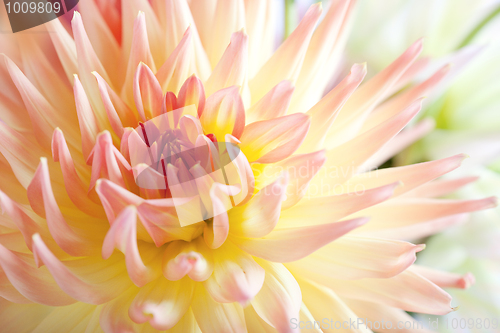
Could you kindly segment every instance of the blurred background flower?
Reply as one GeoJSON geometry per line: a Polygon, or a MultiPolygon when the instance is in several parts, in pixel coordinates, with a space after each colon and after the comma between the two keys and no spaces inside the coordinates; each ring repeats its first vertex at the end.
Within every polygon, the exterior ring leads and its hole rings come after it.
{"type": "MultiPolygon", "coordinates": [[[[375,59],[371,64],[375,71],[385,65],[397,49],[405,47],[416,35],[425,37],[423,55],[430,57],[429,67],[433,68],[451,59],[456,59],[460,67],[455,74],[454,80],[444,83],[439,93],[431,95],[425,103],[423,117],[432,117],[435,121],[435,129],[420,140],[391,160],[388,165],[401,165],[440,158],[459,152],[467,153],[471,158],[464,162],[464,166],[452,178],[475,176],[471,183],[454,194],[452,198],[479,197],[486,195],[500,195],[500,2],[495,0],[475,1],[448,0],[432,1],[394,0],[383,2],[361,0],[358,4],[352,36],[347,45],[346,58],[350,60],[375,59]],[[462,66],[465,54],[468,61],[462,66]]],[[[450,291],[461,309],[445,316],[450,322],[454,318],[497,318],[500,314],[500,246],[498,240],[500,236],[500,209],[472,213],[465,223],[451,228],[426,240],[427,249],[419,254],[417,263],[462,274],[472,272],[476,278],[476,284],[469,289],[450,291]]],[[[488,328],[471,325],[468,320],[466,329],[440,326],[441,331],[454,332],[486,332],[488,328]]]]}

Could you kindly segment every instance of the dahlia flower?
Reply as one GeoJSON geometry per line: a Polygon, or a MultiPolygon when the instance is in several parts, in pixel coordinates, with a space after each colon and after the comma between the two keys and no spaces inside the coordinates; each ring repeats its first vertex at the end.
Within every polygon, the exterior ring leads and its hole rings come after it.
{"type": "MultiPolygon", "coordinates": [[[[312,5],[291,35],[275,50],[271,1],[207,1],[159,0],[112,1],[82,0],[69,25],[64,19],[49,22],[38,30],[49,33],[2,35],[0,151],[2,155],[0,193],[2,210],[0,244],[2,328],[10,332],[155,332],[299,332],[307,322],[330,320],[343,324],[363,317],[368,321],[412,321],[406,311],[440,315],[452,311],[451,298],[441,287],[466,287],[472,280],[470,275],[459,276],[412,264],[424,245],[408,242],[434,233],[462,220],[462,214],[495,206],[495,199],[445,200],[435,198],[458,188],[465,182],[435,180],[458,167],[465,156],[461,154],[430,162],[381,170],[370,170],[430,127],[425,121],[399,133],[421,109],[421,97],[446,77],[447,65],[423,83],[394,96],[419,70],[422,41],[418,40],[390,65],[361,86],[367,66],[354,63],[349,74],[328,90],[348,33],[353,7],[351,0],[334,1],[322,19],[322,6],[312,5]]],[[[361,324],[353,331],[372,331],[361,324]]]]}

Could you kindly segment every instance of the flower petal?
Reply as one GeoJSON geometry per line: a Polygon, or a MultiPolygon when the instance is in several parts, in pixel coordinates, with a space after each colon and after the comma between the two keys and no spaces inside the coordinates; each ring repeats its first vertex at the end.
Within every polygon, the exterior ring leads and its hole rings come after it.
{"type": "Polygon", "coordinates": [[[248,36],[243,31],[239,31],[232,34],[230,43],[205,84],[207,97],[211,95],[217,91],[232,86],[236,86],[243,87],[245,83],[247,71],[248,53],[248,36]]]}
{"type": "Polygon", "coordinates": [[[263,188],[252,197],[246,205],[235,207],[229,211],[229,218],[232,222],[231,223],[230,233],[234,235],[242,237],[259,238],[266,236],[274,229],[280,217],[281,206],[283,201],[286,197],[286,189],[289,179],[285,176],[281,176],[274,182],[263,188]]]}
{"type": "Polygon", "coordinates": [[[138,66],[134,77],[133,86],[133,90],[135,105],[143,122],[161,115],[163,95],[160,85],[154,74],[148,66],[141,62],[138,66]]]}
{"type": "Polygon", "coordinates": [[[314,274],[318,274],[333,277],[337,279],[350,280],[369,278],[390,278],[400,273],[410,267],[416,261],[416,253],[424,249],[425,245],[416,245],[402,241],[381,239],[373,237],[362,237],[354,235],[346,235],[320,249],[303,259],[290,263],[285,266],[292,271],[298,273],[306,270],[314,274]]]}
{"type": "Polygon", "coordinates": [[[129,316],[135,322],[139,324],[149,322],[152,327],[157,330],[167,330],[175,326],[180,319],[185,315],[191,303],[195,286],[194,282],[188,278],[177,281],[170,281],[160,278],[141,288],[129,308],[129,316]]]}
{"type": "Polygon", "coordinates": [[[227,242],[225,244],[214,251],[214,269],[213,273],[203,284],[206,290],[216,302],[225,303],[239,302],[243,306],[247,304],[260,290],[264,281],[265,273],[264,269],[256,263],[252,257],[239,249],[231,243],[227,242]]]}
{"type": "Polygon", "coordinates": [[[163,91],[170,91],[176,94],[179,90],[182,84],[186,79],[189,74],[190,64],[193,50],[192,45],[192,34],[191,27],[188,27],[185,32],[181,40],[174,50],[170,55],[166,61],[160,68],[156,74],[157,79],[160,84],[163,91]]]}
{"type": "Polygon", "coordinates": [[[339,222],[302,227],[295,228],[275,229],[265,237],[259,239],[241,238],[233,236],[230,239],[241,249],[256,257],[275,262],[289,262],[301,259],[309,255],[329,243],[354,229],[359,227],[367,222],[368,218],[360,218],[351,220],[339,222]]]}
{"type": "Polygon", "coordinates": [[[116,290],[111,290],[108,285],[92,285],[83,281],[77,277],[55,257],[45,244],[39,235],[35,234],[33,237],[33,254],[38,265],[43,262],[62,290],[72,297],[82,302],[93,304],[102,304],[118,296],[120,291],[116,290]]]}
{"type": "Polygon", "coordinates": [[[96,140],[97,134],[99,130],[95,116],[89,101],[81,83],[77,75],[75,73],[74,78],[74,91],[76,108],[78,116],[78,120],[82,139],[82,150],[84,158],[87,159],[95,144],[96,140]]]}
{"type": "Polygon", "coordinates": [[[240,148],[250,162],[269,163],[276,162],[285,159],[298,149],[307,134],[310,124],[310,117],[304,114],[295,114],[268,120],[255,122],[245,127],[243,134],[240,139],[241,143],[240,148]]]}
{"type": "Polygon", "coordinates": [[[206,134],[214,134],[217,139],[220,140],[224,138],[226,134],[230,134],[237,138],[240,138],[245,126],[245,114],[242,100],[239,94],[239,88],[234,86],[220,90],[208,98],[200,118],[200,121],[206,134]]]}
{"type": "Polygon", "coordinates": [[[28,187],[27,192],[31,205],[36,213],[46,218],[49,231],[56,242],[66,253],[76,257],[90,255],[98,253],[99,244],[101,240],[99,235],[95,231],[76,228],[69,225],[66,221],[55,199],[53,192],[46,158],[42,158],[32,181],[28,187]]]}
{"type": "Polygon", "coordinates": [[[293,84],[299,75],[307,50],[310,41],[316,24],[319,19],[322,12],[321,4],[315,4],[310,7],[297,27],[293,32],[281,45],[260,69],[258,73],[250,80],[249,85],[253,101],[258,101],[270,90],[277,84],[283,80],[290,80],[293,84]]]}
{"type": "Polygon", "coordinates": [[[248,124],[261,120],[267,120],[280,117],[285,115],[288,109],[292,95],[295,89],[292,83],[288,79],[280,82],[274,87],[264,96],[249,109],[246,112],[246,119],[248,124]]]}
{"type": "Polygon", "coordinates": [[[71,304],[77,301],[68,295],[58,287],[46,269],[38,269],[33,265],[31,265],[20,257],[0,244],[0,265],[9,280],[19,293],[30,300],[41,304],[53,306],[58,306],[71,304]]]}
{"type": "Polygon", "coordinates": [[[300,288],[297,282],[290,272],[282,264],[271,263],[258,259],[257,263],[265,269],[266,273],[264,283],[260,291],[251,302],[251,304],[259,316],[267,323],[275,328],[279,332],[298,332],[292,329],[289,321],[293,318],[297,318],[299,313],[302,301],[302,296],[300,288]]]}
{"type": "Polygon", "coordinates": [[[133,206],[127,206],[116,219],[107,233],[102,246],[102,257],[107,260],[113,252],[114,248],[118,248],[125,256],[128,274],[133,282],[140,287],[155,279],[160,274],[150,267],[145,266],[139,252],[137,241],[137,209],[133,206]]]}

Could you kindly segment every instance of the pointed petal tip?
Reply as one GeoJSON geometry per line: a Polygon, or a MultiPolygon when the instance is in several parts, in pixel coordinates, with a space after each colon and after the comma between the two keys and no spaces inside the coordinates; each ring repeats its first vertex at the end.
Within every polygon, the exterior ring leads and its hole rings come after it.
{"type": "Polygon", "coordinates": [[[415,249],[416,251],[414,252],[419,252],[423,251],[426,247],[426,244],[417,244],[419,245],[415,245],[415,249]]]}

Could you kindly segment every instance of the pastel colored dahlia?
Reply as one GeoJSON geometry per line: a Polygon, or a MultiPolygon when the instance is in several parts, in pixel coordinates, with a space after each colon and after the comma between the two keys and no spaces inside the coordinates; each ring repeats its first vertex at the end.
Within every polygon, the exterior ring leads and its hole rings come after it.
{"type": "MultiPolygon", "coordinates": [[[[272,2],[261,0],[150,0],[111,1],[82,0],[70,23],[54,20],[37,30],[49,33],[1,34],[0,97],[1,206],[4,212],[0,219],[0,323],[6,332],[296,332],[311,322],[346,323],[362,318],[368,321],[412,321],[406,311],[440,315],[452,311],[451,298],[441,287],[465,288],[473,279],[413,265],[417,253],[425,247],[407,241],[430,235],[462,220],[464,213],[495,206],[495,200],[443,200],[435,198],[463,186],[463,179],[448,181],[434,180],[458,167],[465,155],[396,168],[370,170],[430,128],[427,120],[399,133],[421,109],[421,97],[446,77],[447,65],[422,83],[397,94],[420,70],[421,40],[414,43],[397,60],[358,88],[366,73],[366,65],[354,64],[346,78],[330,83],[331,76],[339,71],[339,60],[347,35],[353,4],[350,0],[335,0],[321,20],[322,5],[312,5],[291,35],[275,51],[272,2]]],[[[351,331],[370,332],[370,326],[359,325],[351,331]]],[[[325,333],[336,328],[323,326],[325,333]]]]}

